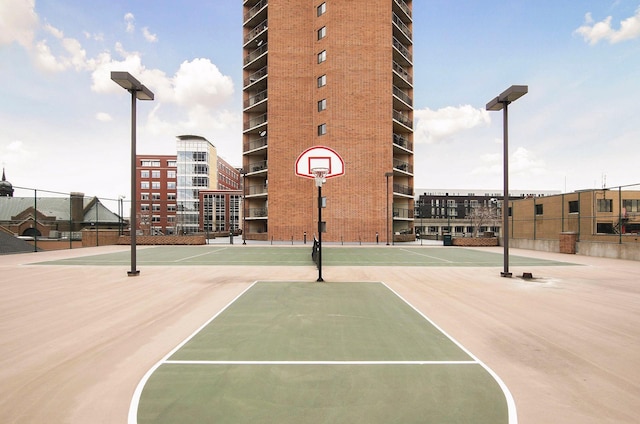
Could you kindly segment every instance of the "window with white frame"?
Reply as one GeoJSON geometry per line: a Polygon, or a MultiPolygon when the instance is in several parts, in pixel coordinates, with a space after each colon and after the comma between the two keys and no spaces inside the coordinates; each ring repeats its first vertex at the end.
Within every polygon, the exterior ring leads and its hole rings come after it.
{"type": "Polygon", "coordinates": [[[326,37],[326,26],[321,27],[323,28],[318,29],[317,34],[317,39],[320,40],[326,37]]]}
{"type": "Polygon", "coordinates": [[[319,77],[318,76],[317,83],[318,88],[325,86],[327,82],[326,79],[326,75],[323,75],[319,77]]]}
{"type": "Polygon", "coordinates": [[[325,61],[326,61],[326,50],[324,50],[319,53],[318,54],[318,58],[317,60],[319,64],[325,61]]]}

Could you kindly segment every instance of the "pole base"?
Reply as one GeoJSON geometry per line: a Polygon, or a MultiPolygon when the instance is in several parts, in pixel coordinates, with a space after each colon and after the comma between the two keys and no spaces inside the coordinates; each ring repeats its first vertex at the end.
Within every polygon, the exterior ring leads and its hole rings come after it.
{"type": "Polygon", "coordinates": [[[315,281],[318,282],[324,282],[323,278],[321,277],[320,277],[315,281]]]}
{"type": "Polygon", "coordinates": [[[510,272],[502,272],[500,273],[501,277],[510,278],[512,277],[512,273],[510,272]]]}
{"type": "Polygon", "coordinates": [[[131,277],[136,276],[137,276],[141,273],[140,272],[139,270],[135,270],[133,271],[129,271],[128,270],[127,275],[131,277]]]}

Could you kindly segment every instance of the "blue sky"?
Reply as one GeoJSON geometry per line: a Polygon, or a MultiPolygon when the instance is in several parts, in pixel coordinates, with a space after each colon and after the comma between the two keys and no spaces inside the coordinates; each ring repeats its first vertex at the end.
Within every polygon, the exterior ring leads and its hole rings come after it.
{"type": "MultiPolygon", "coordinates": [[[[530,92],[509,107],[510,187],[515,190],[546,190],[567,191],[640,182],[638,151],[640,132],[640,0],[560,2],[547,0],[475,1],[416,0],[414,6],[415,187],[421,189],[500,189],[502,185],[502,112],[486,112],[486,103],[512,84],[528,84],[530,92]]],[[[13,185],[66,192],[75,191],[106,197],[129,196],[129,95],[108,78],[111,70],[127,70],[157,94],[154,102],[138,102],[138,153],[175,154],[175,135],[196,133],[212,141],[226,160],[241,166],[241,30],[241,0],[182,1],[164,0],[0,0],[0,162],[13,185]]]]}

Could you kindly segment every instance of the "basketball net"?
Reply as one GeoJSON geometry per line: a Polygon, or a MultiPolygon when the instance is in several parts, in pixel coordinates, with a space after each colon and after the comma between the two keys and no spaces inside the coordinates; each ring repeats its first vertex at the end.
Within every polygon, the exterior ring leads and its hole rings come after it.
{"type": "Polygon", "coordinates": [[[322,185],[326,180],[325,178],[328,172],[328,168],[320,167],[316,168],[311,169],[311,173],[314,174],[316,187],[322,187],[322,185]]]}

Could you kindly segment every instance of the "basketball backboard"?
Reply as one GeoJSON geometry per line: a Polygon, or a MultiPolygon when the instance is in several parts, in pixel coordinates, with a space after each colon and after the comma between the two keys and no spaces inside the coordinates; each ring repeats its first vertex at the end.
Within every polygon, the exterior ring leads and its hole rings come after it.
{"type": "Polygon", "coordinates": [[[344,163],[341,157],[333,149],[323,146],[315,146],[306,150],[297,158],[295,166],[295,172],[297,176],[308,178],[315,178],[313,170],[319,168],[323,168],[328,169],[324,178],[328,178],[340,176],[344,174],[344,163]]]}

